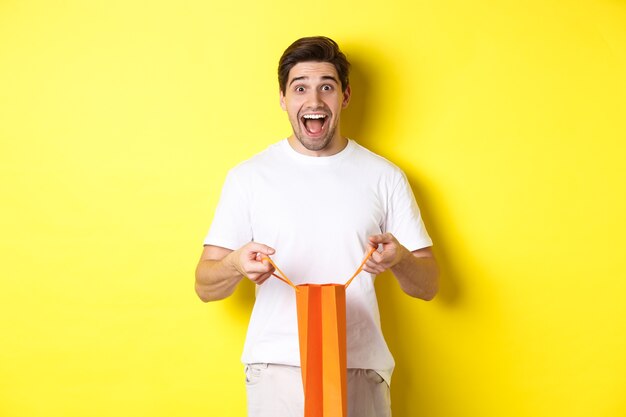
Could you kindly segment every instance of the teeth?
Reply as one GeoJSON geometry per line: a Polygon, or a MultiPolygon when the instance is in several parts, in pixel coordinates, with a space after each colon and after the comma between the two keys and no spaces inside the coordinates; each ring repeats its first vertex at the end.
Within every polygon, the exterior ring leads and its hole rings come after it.
{"type": "Polygon", "coordinates": [[[325,115],[315,114],[306,114],[308,115],[304,115],[303,118],[308,119],[322,119],[326,117],[325,115]]]}

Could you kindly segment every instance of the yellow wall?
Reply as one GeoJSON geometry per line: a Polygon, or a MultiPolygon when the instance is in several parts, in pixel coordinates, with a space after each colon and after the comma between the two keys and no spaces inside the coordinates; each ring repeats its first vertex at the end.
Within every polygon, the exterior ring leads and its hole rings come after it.
{"type": "Polygon", "coordinates": [[[443,270],[443,288],[437,299],[429,304],[405,297],[388,274],[378,281],[385,332],[399,365],[393,383],[394,416],[480,417],[614,417],[626,415],[626,221],[626,163],[626,2],[617,0],[500,2],[486,1],[308,2],[241,2],[61,1],[0,1],[0,280],[0,414],[4,417],[244,416],[245,392],[239,358],[253,295],[248,285],[226,301],[203,305],[193,293],[193,270],[227,169],[290,133],[288,122],[278,103],[275,67],[282,50],[297,37],[324,33],[338,40],[354,64],[354,101],[345,115],[344,132],[403,167],[415,188],[443,270]]]}

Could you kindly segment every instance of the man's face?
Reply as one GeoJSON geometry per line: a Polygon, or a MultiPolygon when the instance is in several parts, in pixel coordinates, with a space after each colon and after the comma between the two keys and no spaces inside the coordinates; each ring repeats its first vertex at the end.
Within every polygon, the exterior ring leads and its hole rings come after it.
{"type": "Polygon", "coordinates": [[[333,64],[326,62],[301,62],[292,67],[290,71],[284,93],[280,93],[281,108],[287,112],[295,136],[305,149],[319,155],[320,151],[329,150],[342,139],[339,130],[340,111],[347,106],[350,98],[350,87],[344,93],[336,69],[333,64]]]}

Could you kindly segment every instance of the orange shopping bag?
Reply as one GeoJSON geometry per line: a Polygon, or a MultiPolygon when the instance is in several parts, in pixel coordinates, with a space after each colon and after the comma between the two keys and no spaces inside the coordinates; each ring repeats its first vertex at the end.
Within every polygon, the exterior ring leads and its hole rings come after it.
{"type": "Polygon", "coordinates": [[[301,365],[304,393],[304,417],[347,417],[347,359],[346,336],[346,301],[345,292],[347,287],[362,270],[364,264],[377,248],[371,248],[363,262],[346,284],[308,284],[294,285],[270,258],[266,258],[282,276],[274,275],[295,289],[297,310],[301,365]]]}

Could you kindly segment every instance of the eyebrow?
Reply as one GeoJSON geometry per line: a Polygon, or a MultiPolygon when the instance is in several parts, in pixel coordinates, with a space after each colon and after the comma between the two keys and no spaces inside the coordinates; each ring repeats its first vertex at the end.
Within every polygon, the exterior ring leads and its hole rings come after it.
{"type": "MultiPolygon", "coordinates": [[[[299,76],[301,77],[296,77],[292,79],[289,83],[289,86],[295,82],[309,79],[309,77],[307,76],[299,76]]],[[[321,76],[322,81],[323,80],[331,80],[338,84],[339,82],[336,78],[336,77],[328,75],[321,76]]]]}

